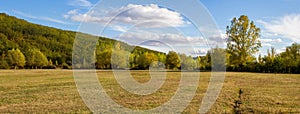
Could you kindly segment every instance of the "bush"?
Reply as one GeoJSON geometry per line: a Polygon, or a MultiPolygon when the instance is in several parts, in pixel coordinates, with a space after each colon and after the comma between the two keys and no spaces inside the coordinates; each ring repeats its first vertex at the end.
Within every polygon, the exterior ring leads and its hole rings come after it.
{"type": "Polygon", "coordinates": [[[62,65],[62,69],[71,69],[71,68],[68,64],[64,63],[62,65]]]}
{"type": "Polygon", "coordinates": [[[6,61],[2,60],[0,60],[0,69],[10,69],[10,67],[6,61]]]}

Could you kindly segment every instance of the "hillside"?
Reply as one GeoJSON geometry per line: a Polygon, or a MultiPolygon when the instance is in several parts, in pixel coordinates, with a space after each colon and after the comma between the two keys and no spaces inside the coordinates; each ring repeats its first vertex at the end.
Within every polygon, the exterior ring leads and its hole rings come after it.
{"type": "MultiPolygon", "coordinates": [[[[72,51],[74,39],[76,35],[76,32],[72,31],[63,30],[51,27],[31,23],[25,20],[16,18],[17,17],[10,16],[4,13],[0,13],[0,55],[4,55],[8,50],[15,49],[20,49],[21,52],[25,53],[31,49],[39,49],[47,58],[50,62],[50,60],[57,65],[62,65],[60,64],[66,63],[71,66],[72,62],[72,51]]],[[[99,45],[98,49],[103,49],[97,51],[103,51],[108,48],[112,48],[116,41],[109,38],[99,37],[99,41],[101,45],[99,45]]],[[[150,52],[158,54],[159,52],[139,47],[134,48],[134,52],[138,53],[150,52]]],[[[128,48],[131,46],[125,43],[121,43],[124,48],[128,48]]],[[[86,35],[89,36],[94,37],[96,36],[86,35]]]]}

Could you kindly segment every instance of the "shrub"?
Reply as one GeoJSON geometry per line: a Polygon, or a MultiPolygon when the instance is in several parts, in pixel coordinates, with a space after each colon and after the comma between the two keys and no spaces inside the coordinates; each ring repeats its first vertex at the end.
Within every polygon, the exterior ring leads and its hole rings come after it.
{"type": "Polygon", "coordinates": [[[2,60],[0,60],[0,69],[10,69],[10,67],[6,61],[2,60]]]}
{"type": "Polygon", "coordinates": [[[62,65],[62,69],[71,69],[71,68],[68,64],[64,63],[62,65]]]}

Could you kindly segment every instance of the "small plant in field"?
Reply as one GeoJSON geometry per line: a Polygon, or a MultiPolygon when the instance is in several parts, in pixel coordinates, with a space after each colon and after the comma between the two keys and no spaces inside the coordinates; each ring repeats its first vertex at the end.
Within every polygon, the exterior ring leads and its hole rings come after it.
{"type": "Polygon", "coordinates": [[[242,99],[242,98],[243,91],[240,87],[239,92],[238,100],[236,100],[235,99],[234,104],[233,108],[235,109],[233,109],[235,114],[241,114],[242,112],[241,105],[243,104],[242,99]]]}

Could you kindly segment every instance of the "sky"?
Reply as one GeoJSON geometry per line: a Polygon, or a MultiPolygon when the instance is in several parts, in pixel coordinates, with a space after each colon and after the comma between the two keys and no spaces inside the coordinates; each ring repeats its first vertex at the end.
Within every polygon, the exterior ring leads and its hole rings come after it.
{"type": "Polygon", "coordinates": [[[278,53],[283,52],[286,46],[290,46],[293,42],[300,43],[300,0],[191,0],[200,3],[180,0],[169,2],[170,1],[151,0],[146,1],[136,0],[128,0],[124,1],[116,0],[53,0],[49,1],[35,0],[23,0],[19,1],[11,0],[1,1],[0,7],[0,11],[34,23],[58,28],[68,30],[85,32],[91,34],[103,36],[120,40],[133,45],[140,45],[148,48],[166,52],[169,50],[173,50],[190,55],[203,55],[210,48],[212,43],[221,42],[226,38],[226,26],[230,25],[230,20],[234,17],[238,17],[242,15],[247,15],[261,30],[261,41],[263,46],[258,54],[266,55],[267,49],[274,47],[278,53]],[[205,28],[205,24],[213,22],[217,25],[218,32],[212,32],[217,35],[209,34],[212,27],[205,28]],[[202,14],[208,11],[213,20],[202,14]],[[203,5],[205,10],[198,8],[203,5]]]}

